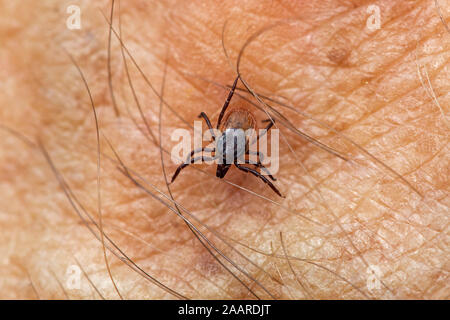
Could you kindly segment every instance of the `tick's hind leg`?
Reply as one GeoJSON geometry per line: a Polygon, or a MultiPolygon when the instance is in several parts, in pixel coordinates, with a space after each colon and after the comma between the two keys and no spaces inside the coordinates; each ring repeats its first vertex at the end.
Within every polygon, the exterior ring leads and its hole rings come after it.
{"type": "Polygon", "coordinates": [[[215,149],[207,148],[198,148],[200,149],[195,149],[191,151],[191,154],[187,157],[186,161],[179,166],[176,170],[173,176],[172,175],[171,183],[174,182],[174,181],[182,169],[183,169],[190,164],[194,163],[196,161],[201,159],[203,161],[211,161],[215,159],[212,157],[201,156],[193,158],[192,157],[195,153],[200,152],[206,151],[207,152],[213,152],[214,150],[215,149]]]}
{"type": "Polygon", "coordinates": [[[256,163],[255,162],[251,162],[250,159],[244,159],[244,163],[247,164],[251,164],[256,166],[262,170],[265,171],[268,176],[274,181],[278,180],[270,173],[270,171],[260,162],[263,161],[263,155],[261,154],[263,153],[250,151],[246,154],[251,155],[249,154],[254,154],[258,156],[258,159],[256,163]]]}
{"type": "Polygon", "coordinates": [[[236,162],[235,161],[235,166],[242,171],[251,173],[262,180],[267,184],[268,184],[273,191],[279,195],[279,196],[284,198],[279,191],[266,177],[255,170],[244,166],[242,166],[236,162]]]}

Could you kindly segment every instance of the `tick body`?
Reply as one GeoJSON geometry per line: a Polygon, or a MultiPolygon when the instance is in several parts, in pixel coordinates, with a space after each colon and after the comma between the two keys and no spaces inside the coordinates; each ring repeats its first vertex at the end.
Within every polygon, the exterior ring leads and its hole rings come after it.
{"type": "MultiPolygon", "coordinates": [[[[257,162],[252,162],[244,157],[253,153],[249,149],[250,144],[249,138],[246,134],[247,130],[252,129],[256,132],[257,127],[255,118],[249,111],[242,109],[232,109],[229,113],[225,113],[233,96],[239,77],[237,77],[234,82],[227,99],[224,104],[218,119],[216,128],[220,130],[220,135],[216,136],[208,116],[203,112],[200,113],[199,118],[203,118],[211,132],[215,144],[215,148],[204,148],[192,150],[190,155],[185,162],[178,167],[173,176],[171,182],[174,181],[182,169],[198,160],[208,161],[218,159],[218,163],[216,173],[217,177],[222,178],[226,175],[231,165],[235,165],[239,170],[250,173],[259,178],[264,182],[276,193],[282,198],[282,195],[269,179],[254,169],[242,164],[249,164],[254,165],[261,170],[265,171],[268,177],[274,181],[276,180],[265,167],[261,163],[262,154],[259,152],[253,152],[257,157],[257,162]],[[193,157],[198,152],[204,152],[202,151],[210,152],[214,156],[210,157],[203,156],[193,157]]],[[[264,121],[269,123],[263,132],[256,137],[251,143],[257,142],[261,136],[265,134],[273,125],[273,120],[269,119],[264,121]]]]}
{"type": "Polygon", "coordinates": [[[216,172],[216,177],[223,178],[227,172],[231,164],[240,159],[242,160],[248,148],[248,137],[246,137],[246,130],[251,129],[256,130],[256,121],[252,114],[246,110],[241,109],[237,109],[229,112],[225,117],[224,122],[218,127],[222,133],[218,138],[216,142],[215,157],[223,161],[219,161],[216,172]]]}

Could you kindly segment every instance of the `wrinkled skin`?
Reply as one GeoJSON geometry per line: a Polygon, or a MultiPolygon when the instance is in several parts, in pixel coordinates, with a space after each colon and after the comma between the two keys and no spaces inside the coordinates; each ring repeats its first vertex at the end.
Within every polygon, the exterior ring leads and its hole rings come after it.
{"type": "MultiPolygon", "coordinates": [[[[283,205],[278,205],[214,177],[214,166],[201,165],[186,168],[170,187],[176,200],[256,264],[251,265],[193,219],[204,235],[260,284],[253,281],[227,264],[255,295],[219,265],[176,214],[134,185],[106,156],[101,158],[101,209],[105,233],[141,268],[170,288],[188,298],[302,298],[441,299],[449,298],[448,169],[448,120],[441,114],[449,111],[449,36],[432,1],[378,1],[382,28],[373,31],[366,27],[368,1],[227,1],[172,1],[133,1],[121,4],[123,40],[156,90],[160,92],[166,56],[168,63],[164,98],[171,107],[191,125],[202,110],[215,122],[228,92],[192,76],[196,75],[229,86],[235,77],[221,49],[221,31],[226,19],[225,43],[233,65],[245,40],[261,28],[284,18],[298,21],[269,30],[246,48],[241,61],[242,76],[257,91],[281,100],[334,127],[403,176],[411,186],[371,159],[352,144],[297,113],[275,106],[299,129],[350,156],[352,160],[346,162],[314,146],[279,124],[282,133],[277,186],[287,198],[281,199],[260,180],[233,167],[224,179],[283,205]],[[424,84],[428,84],[426,70],[442,112],[423,86],[416,68],[420,65],[424,84]],[[300,214],[318,222],[320,226],[302,218],[300,214]]],[[[109,16],[110,2],[81,1],[82,30],[66,29],[68,1],[2,1],[0,24],[0,122],[36,142],[39,136],[55,165],[79,200],[98,223],[96,127],[86,88],[63,48],[72,54],[84,72],[96,106],[101,129],[102,151],[115,158],[102,134],[107,137],[124,163],[166,193],[158,145],[139,132],[126,110],[128,106],[143,132],[147,132],[131,93],[117,39],[112,35],[112,85],[120,115],[116,118],[108,86],[107,57],[108,26],[100,11],[109,16]]],[[[101,241],[94,237],[73,209],[41,152],[2,129],[0,143],[0,298],[101,298],[94,288],[105,298],[119,298],[107,270],[101,241]],[[70,267],[82,266],[79,290],[70,286],[70,267]]],[[[143,278],[106,249],[111,274],[123,298],[176,298],[143,278]]],[[[157,139],[160,102],[128,58],[131,78],[149,124],[157,139]]],[[[189,128],[165,106],[162,112],[162,144],[168,151],[176,143],[169,138],[174,128],[189,128]]],[[[259,120],[267,117],[248,103],[235,97],[231,105],[250,109],[259,120]]],[[[165,153],[164,161],[169,180],[177,165],[165,153]]],[[[450,18],[450,6],[440,0],[442,16],[450,18]]]]}

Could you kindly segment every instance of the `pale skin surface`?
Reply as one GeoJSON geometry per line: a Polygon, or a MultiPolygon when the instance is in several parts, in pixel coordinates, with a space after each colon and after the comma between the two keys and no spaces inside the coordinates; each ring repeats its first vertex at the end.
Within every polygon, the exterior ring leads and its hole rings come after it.
{"type": "MultiPolygon", "coordinates": [[[[281,206],[215,178],[215,166],[196,165],[209,175],[190,167],[183,170],[171,188],[175,200],[254,263],[250,264],[192,218],[188,218],[249,277],[227,264],[248,289],[212,258],[180,218],[175,213],[140,190],[105,157],[101,158],[101,209],[105,234],[148,274],[186,298],[365,299],[449,299],[448,173],[448,125],[450,36],[440,18],[434,1],[378,1],[382,28],[373,31],[366,27],[368,1],[252,1],[238,1],[133,1],[121,4],[123,41],[150,82],[160,93],[166,54],[168,63],[164,100],[191,125],[202,110],[215,122],[228,92],[186,74],[199,76],[229,86],[235,77],[222,51],[221,38],[223,24],[228,19],[225,41],[233,65],[245,40],[260,28],[285,18],[301,21],[270,30],[247,47],[241,61],[241,75],[258,92],[287,98],[286,103],[336,128],[404,177],[411,187],[345,140],[286,108],[274,106],[298,128],[352,158],[347,163],[305,141],[280,125],[298,160],[281,137],[280,162],[276,185],[287,198],[282,199],[255,177],[232,168],[225,179],[276,202],[281,206]],[[425,68],[434,93],[421,84],[428,85],[425,68]],[[319,222],[320,226],[305,220],[299,214],[319,222]],[[421,66],[422,82],[416,69],[421,66]]],[[[127,112],[127,107],[146,133],[128,83],[119,44],[113,33],[112,57],[113,89],[120,115],[116,118],[108,86],[107,57],[108,25],[100,11],[109,16],[110,2],[82,2],[81,30],[66,29],[67,7],[71,3],[63,1],[3,1],[0,22],[0,123],[36,142],[38,136],[79,201],[98,223],[96,131],[94,117],[85,86],[63,47],[73,56],[82,69],[94,99],[101,129],[125,164],[167,194],[161,166],[158,132],[160,100],[145,82],[129,58],[127,62],[134,87],[157,144],[138,130],[127,112]]],[[[40,150],[27,145],[15,135],[2,130],[0,144],[0,298],[36,299],[119,298],[106,268],[102,242],[95,238],[73,209],[40,150]],[[67,271],[70,266],[79,264],[88,276],[80,275],[80,289],[71,289],[67,271]]],[[[111,275],[123,299],[177,298],[135,273],[106,249],[111,275]]],[[[168,150],[176,143],[169,139],[174,128],[189,128],[165,106],[162,112],[162,146],[168,150]]],[[[260,120],[268,117],[236,96],[231,105],[248,108],[260,120]]],[[[176,167],[165,153],[164,160],[169,180],[176,167]]],[[[440,1],[442,17],[450,17],[448,2],[440,1]]],[[[101,151],[115,158],[104,137],[101,151]]],[[[118,31],[117,14],[113,23],[118,31]]]]}

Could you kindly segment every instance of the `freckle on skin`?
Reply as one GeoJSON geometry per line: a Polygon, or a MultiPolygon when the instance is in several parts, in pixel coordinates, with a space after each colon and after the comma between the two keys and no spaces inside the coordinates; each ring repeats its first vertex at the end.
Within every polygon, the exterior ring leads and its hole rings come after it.
{"type": "Polygon", "coordinates": [[[334,48],[327,52],[327,58],[332,62],[337,65],[342,66],[347,66],[348,64],[348,59],[350,55],[351,51],[345,48],[334,48]]]}
{"type": "Polygon", "coordinates": [[[221,268],[217,261],[208,254],[206,253],[201,255],[200,256],[198,260],[199,268],[202,272],[203,272],[209,276],[211,276],[215,275],[219,273],[221,268]]]}

